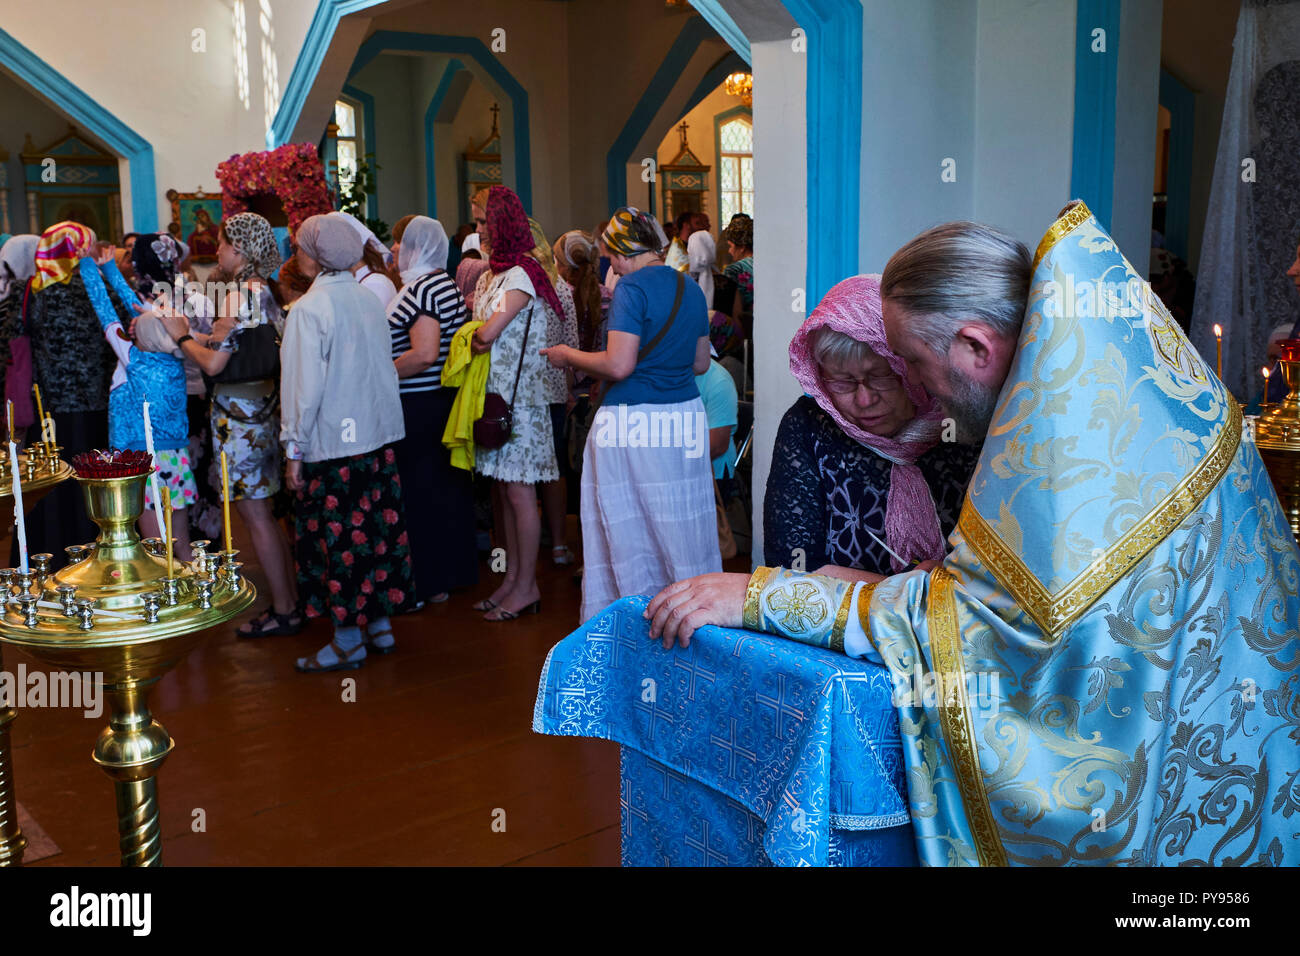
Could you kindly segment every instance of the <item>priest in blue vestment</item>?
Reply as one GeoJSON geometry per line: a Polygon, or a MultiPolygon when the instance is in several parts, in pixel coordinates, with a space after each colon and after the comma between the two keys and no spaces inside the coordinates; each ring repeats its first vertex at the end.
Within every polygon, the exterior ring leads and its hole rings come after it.
{"type": "Polygon", "coordinates": [[[944,406],[958,437],[985,439],[946,560],[885,578],[854,571],[835,576],[761,567],[752,576],[717,574],[681,581],[661,591],[647,608],[651,636],[686,646],[697,627],[715,624],[765,632],[884,664],[893,678],[906,767],[907,798],[920,861],[929,865],[1297,865],[1300,855],[1300,554],[1255,446],[1243,437],[1241,409],[1086,206],[1073,202],[1049,229],[1032,258],[1016,240],[976,223],[951,223],[926,232],[897,252],[883,273],[882,292],[891,347],[944,406]]]}

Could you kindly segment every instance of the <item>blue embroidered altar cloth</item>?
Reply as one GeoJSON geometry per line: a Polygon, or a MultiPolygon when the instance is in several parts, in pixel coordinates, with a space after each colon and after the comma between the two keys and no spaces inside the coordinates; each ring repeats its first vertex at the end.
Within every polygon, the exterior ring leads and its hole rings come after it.
{"type": "Polygon", "coordinates": [[[532,726],[536,732],[607,739],[621,743],[623,864],[915,865],[916,860],[908,814],[902,754],[891,681],[885,668],[823,650],[743,630],[707,627],[696,632],[689,648],[667,650],[648,638],[647,595],[613,603],[551,649],[542,672],[532,726]]]}

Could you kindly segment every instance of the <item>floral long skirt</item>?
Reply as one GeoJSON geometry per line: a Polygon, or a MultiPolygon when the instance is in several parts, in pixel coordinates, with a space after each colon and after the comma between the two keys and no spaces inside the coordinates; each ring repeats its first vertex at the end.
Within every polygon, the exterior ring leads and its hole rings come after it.
{"type": "Polygon", "coordinates": [[[365,454],[303,464],[304,488],[297,492],[296,527],[296,555],[300,600],[308,617],[328,616],[337,626],[355,626],[413,609],[415,601],[411,555],[403,511],[401,480],[393,447],[385,446],[365,454]]]}

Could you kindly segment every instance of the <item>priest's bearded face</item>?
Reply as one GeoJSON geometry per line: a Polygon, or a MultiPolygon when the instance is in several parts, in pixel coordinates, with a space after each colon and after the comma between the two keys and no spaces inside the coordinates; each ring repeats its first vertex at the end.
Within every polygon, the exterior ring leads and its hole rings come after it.
{"type": "Polygon", "coordinates": [[[956,438],[959,443],[976,445],[983,442],[992,419],[1006,370],[1004,366],[997,382],[981,381],[953,360],[953,348],[943,355],[935,353],[923,339],[909,331],[909,314],[892,300],[884,299],[883,316],[890,348],[906,362],[911,380],[922,384],[926,390],[939,401],[945,413],[956,424],[956,438]]]}

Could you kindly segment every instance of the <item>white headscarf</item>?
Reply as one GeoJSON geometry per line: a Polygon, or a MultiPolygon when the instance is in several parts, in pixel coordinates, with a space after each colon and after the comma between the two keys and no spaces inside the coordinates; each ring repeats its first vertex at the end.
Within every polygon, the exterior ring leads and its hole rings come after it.
{"type": "Polygon", "coordinates": [[[350,213],[343,213],[350,221],[362,238],[363,244],[375,247],[386,260],[390,253],[388,247],[383,244],[366,224],[350,213]]]}
{"type": "Polygon", "coordinates": [[[437,220],[424,216],[416,216],[408,224],[403,234],[399,249],[399,270],[402,283],[408,284],[425,275],[438,270],[445,270],[448,257],[449,241],[444,228],[437,220]]]}
{"type": "Polygon", "coordinates": [[[0,298],[7,296],[13,283],[24,284],[35,275],[35,256],[40,236],[23,234],[10,237],[0,249],[0,263],[8,267],[8,272],[0,267],[0,298]],[[9,272],[13,273],[13,280],[10,279],[9,272]]]}
{"type": "Polygon", "coordinates": [[[477,251],[481,253],[481,239],[477,232],[472,232],[463,240],[461,251],[462,255],[471,251],[477,251]]]}
{"type": "Polygon", "coordinates": [[[714,292],[713,269],[716,259],[716,246],[712,236],[707,231],[699,230],[691,233],[687,244],[690,274],[694,277],[704,293],[708,310],[712,310],[713,290],[714,292]]]}

